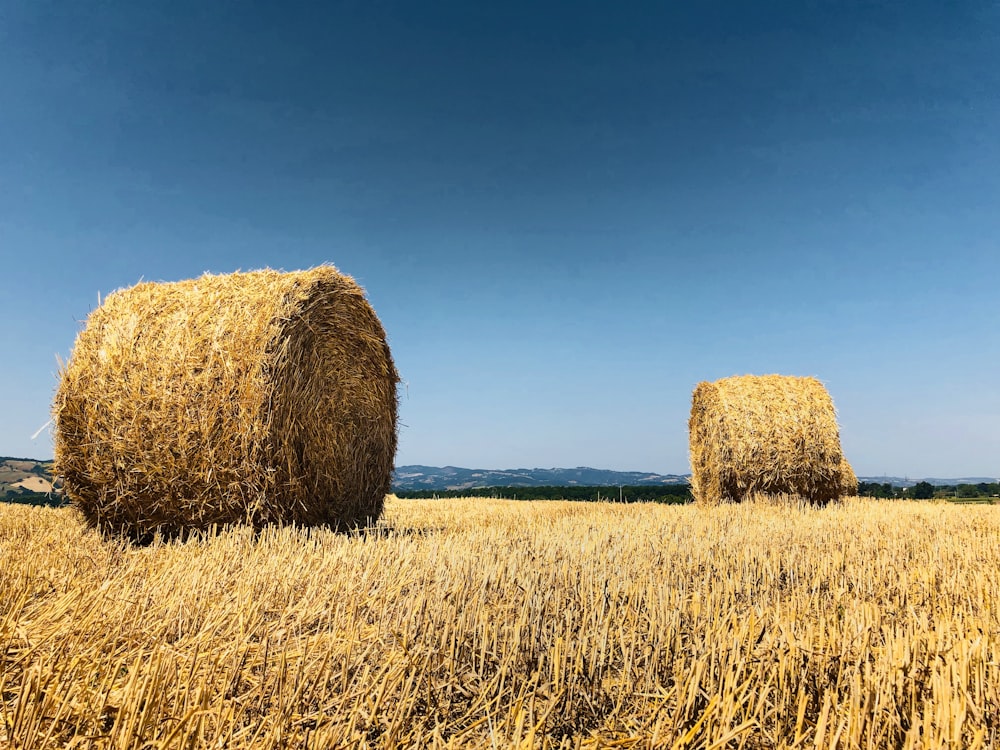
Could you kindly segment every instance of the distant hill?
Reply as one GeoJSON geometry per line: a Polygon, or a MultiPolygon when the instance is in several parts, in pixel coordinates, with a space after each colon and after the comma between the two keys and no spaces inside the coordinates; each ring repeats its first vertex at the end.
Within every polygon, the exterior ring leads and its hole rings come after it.
{"type": "Polygon", "coordinates": [[[688,483],[688,475],[663,475],[645,472],[623,472],[582,467],[566,469],[556,468],[512,469],[504,470],[470,469],[450,466],[440,467],[417,465],[398,466],[394,472],[393,487],[400,490],[454,490],[485,487],[604,486],[647,486],[684,484],[688,483]]]}
{"type": "Polygon", "coordinates": [[[15,502],[33,502],[50,495],[53,491],[52,462],[24,458],[0,457],[0,500],[15,502]]]}
{"type": "MultiPolygon", "coordinates": [[[[526,487],[571,486],[605,487],[626,486],[656,486],[688,484],[690,474],[671,474],[663,475],[650,472],[624,472],[583,467],[569,468],[525,468],[501,470],[471,469],[451,466],[439,467],[416,465],[406,465],[395,468],[392,488],[400,490],[459,490],[480,487],[526,487]]],[[[52,493],[52,461],[43,461],[27,458],[0,457],[0,500],[23,501],[52,493]]],[[[926,481],[934,485],[947,485],[992,483],[998,481],[997,477],[970,477],[947,479],[938,478],[874,477],[859,477],[863,482],[910,487],[920,481],[926,481]]]]}
{"type": "MultiPolygon", "coordinates": [[[[393,487],[400,490],[456,490],[485,487],[603,486],[654,486],[688,484],[691,474],[670,474],[664,475],[648,472],[622,472],[582,467],[566,469],[560,468],[509,469],[505,470],[471,469],[451,466],[439,467],[419,465],[406,465],[395,468],[393,487]]],[[[997,481],[997,477],[968,477],[949,479],[935,478],[879,477],[860,477],[859,481],[879,484],[888,483],[898,487],[910,487],[920,481],[926,481],[936,486],[966,484],[992,483],[997,481]]]]}
{"type": "MultiPolygon", "coordinates": [[[[563,486],[673,485],[687,483],[687,476],[634,472],[621,472],[581,467],[570,469],[537,469],[483,470],[454,467],[411,466],[397,466],[392,487],[402,490],[438,490],[496,486],[522,487],[563,486]]],[[[30,459],[0,457],[0,499],[17,500],[22,496],[48,493],[52,491],[52,461],[38,461],[30,459]]]]}

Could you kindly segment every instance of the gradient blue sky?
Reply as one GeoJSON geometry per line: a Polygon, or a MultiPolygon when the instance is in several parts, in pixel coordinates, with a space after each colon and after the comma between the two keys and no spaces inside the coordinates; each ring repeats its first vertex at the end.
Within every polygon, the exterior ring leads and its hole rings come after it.
{"type": "Polygon", "coordinates": [[[477,467],[578,466],[679,473],[688,471],[686,422],[695,383],[744,372],[815,375],[826,383],[838,407],[845,451],[860,475],[958,476],[1000,474],[1000,331],[996,301],[1000,266],[1000,11],[997,2],[549,2],[301,3],[0,0],[0,261],[4,363],[0,373],[0,455],[51,456],[51,436],[28,439],[47,419],[57,367],[101,293],[134,283],[269,266],[289,270],[331,262],[363,283],[387,330],[402,378],[399,462],[477,467]]]}

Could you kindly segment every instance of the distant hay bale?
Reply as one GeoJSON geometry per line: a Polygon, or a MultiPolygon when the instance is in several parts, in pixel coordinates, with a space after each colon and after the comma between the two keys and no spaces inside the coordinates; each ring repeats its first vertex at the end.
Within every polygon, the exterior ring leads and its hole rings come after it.
{"type": "Polygon", "coordinates": [[[824,386],[815,378],[769,375],[765,376],[740,376],[699,383],[694,392],[689,427],[692,493],[697,501],[704,503],[737,502],[757,493],[798,495],[810,502],[823,504],[843,496],[845,488],[845,470],[834,406],[824,386]]]}
{"type": "Polygon", "coordinates": [[[158,529],[168,534],[230,523],[356,526],[379,517],[388,491],[397,443],[397,374],[381,324],[355,281],[328,265],[288,274],[271,270],[217,275],[173,283],[145,283],[112,293],[88,318],[61,377],[54,404],[56,468],[69,497],[90,524],[104,531],[145,538],[158,529]]]}

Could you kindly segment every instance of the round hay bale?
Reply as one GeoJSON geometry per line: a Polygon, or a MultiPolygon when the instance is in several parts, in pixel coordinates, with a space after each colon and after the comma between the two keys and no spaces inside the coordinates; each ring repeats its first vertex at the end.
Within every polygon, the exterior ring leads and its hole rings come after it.
{"type": "Polygon", "coordinates": [[[326,264],[308,271],[285,273],[269,270],[219,275],[172,283],[145,283],[112,293],[88,318],[62,374],[54,405],[56,467],[69,497],[90,524],[104,531],[145,538],[158,530],[167,534],[231,523],[354,526],[377,520],[389,489],[397,442],[397,374],[382,325],[354,280],[326,264]]]}
{"type": "Polygon", "coordinates": [[[694,391],[689,426],[692,494],[699,503],[737,502],[757,493],[769,495],[791,494],[822,505],[844,494],[843,459],[833,402],[824,386],[813,377],[761,376],[740,376],[699,383],[694,391]]]}

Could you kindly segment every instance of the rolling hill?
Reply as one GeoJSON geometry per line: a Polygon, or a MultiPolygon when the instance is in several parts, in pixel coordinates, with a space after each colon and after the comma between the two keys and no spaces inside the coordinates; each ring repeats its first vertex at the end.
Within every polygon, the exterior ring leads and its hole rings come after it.
{"type": "MultiPolygon", "coordinates": [[[[651,472],[624,472],[587,467],[561,468],[473,469],[451,466],[404,465],[396,467],[393,477],[393,489],[402,491],[423,490],[456,490],[489,487],[595,486],[599,487],[632,486],[656,486],[688,484],[690,474],[659,474],[651,472]]],[[[53,490],[52,462],[25,458],[0,457],[0,498],[15,501],[46,495],[53,490]]],[[[936,485],[947,485],[988,483],[997,481],[995,477],[967,477],[954,479],[929,478],[924,480],[936,485]]],[[[861,481],[898,486],[912,486],[921,479],[899,477],[860,477],[861,481]]]]}

